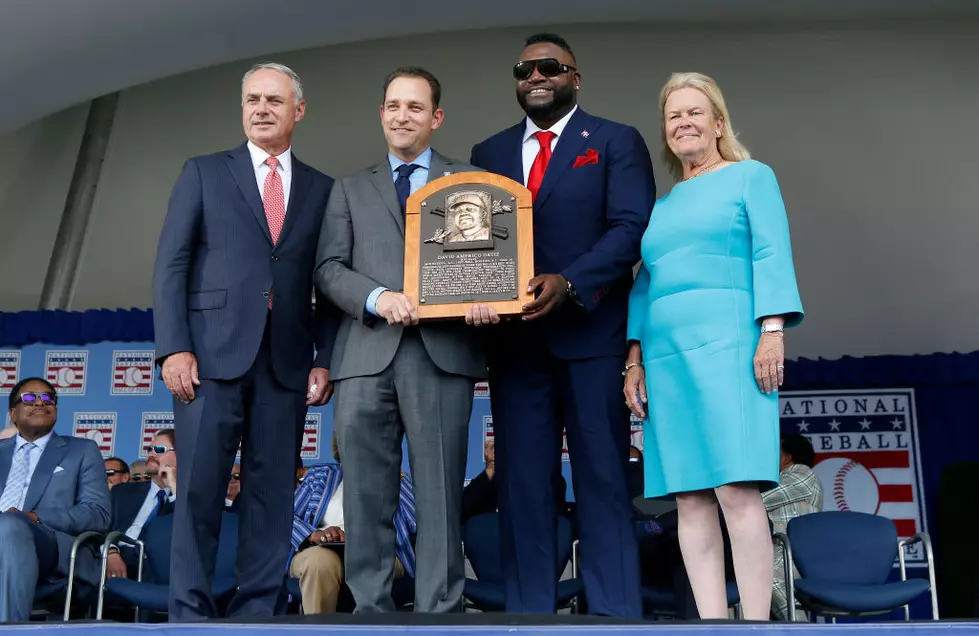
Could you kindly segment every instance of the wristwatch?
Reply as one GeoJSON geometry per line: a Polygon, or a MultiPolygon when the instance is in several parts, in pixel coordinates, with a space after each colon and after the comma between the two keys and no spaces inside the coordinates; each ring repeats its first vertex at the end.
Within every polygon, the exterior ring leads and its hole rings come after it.
{"type": "Polygon", "coordinates": [[[570,281],[566,279],[567,283],[567,293],[569,298],[576,304],[580,306],[584,306],[577,292],[570,281]]]}
{"type": "Polygon", "coordinates": [[[784,332],[784,325],[780,324],[764,324],[762,327],[762,333],[784,332]]]}

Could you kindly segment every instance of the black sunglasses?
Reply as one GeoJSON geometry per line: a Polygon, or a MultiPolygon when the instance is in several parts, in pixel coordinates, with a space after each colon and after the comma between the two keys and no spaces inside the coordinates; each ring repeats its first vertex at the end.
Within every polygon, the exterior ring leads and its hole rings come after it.
{"type": "Polygon", "coordinates": [[[156,454],[163,454],[167,452],[175,450],[175,448],[167,446],[160,445],[149,446],[149,450],[156,454]]]}
{"type": "Polygon", "coordinates": [[[131,481],[140,482],[145,480],[149,480],[152,476],[148,473],[133,473],[131,477],[131,481]]]}
{"type": "Polygon", "coordinates": [[[577,71],[576,67],[564,64],[553,58],[543,58],[541,59],[520,61],[513,66],[513,75],[516,80],[527,80],[533,75],[535,68],[542,75],[549,78],[555,77],[563,73],[570,71],[577,71]]]}
{"type": "Polygon", "coordinates": [[[57,404],[57,395],[53,393],[47,392],[36,393],[30,392],[26,392],[19,395],[17,402],[22,403],[27,406],[32,406],[38,403],[45,406],[57,404]]]}
{"type": "Polygon", "coordinates": [[[130,471],[123,470],[111,469],[106,469],[105,472],[106,476],[110,476],[109,477],[113,476],[117,474],[126,474],[130,471]]]}

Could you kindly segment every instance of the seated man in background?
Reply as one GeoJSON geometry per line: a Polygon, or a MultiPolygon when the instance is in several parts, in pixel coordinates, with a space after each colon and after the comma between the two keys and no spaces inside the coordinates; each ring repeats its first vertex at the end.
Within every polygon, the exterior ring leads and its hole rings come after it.
{"type": "Polygon", "coordinates": [[[146,473],[146,461],[141,459],[132,462],[130,466],[130,482],[138,483],[151,480],[151,476],[146,473]]]}
{"type": "MultiPolygon", "coordinates": [[[[122,531],[130,539],[140,539],[144,528],[155,517],[173,513],[176,498],[177,470],[174,429],[162,429],[157,432],[152,441],[146,463],[146,472],[150,474],[151,481],[123,484],[112,489],[110,498],[112,517],[110,531],[122,531]]],[[[107,578],[136,578],[139,562],[139,549],[129,542],[121,540],[109,549],[107,578]]]]}
{"type": "Polygon", "coordinates": [[[116,485],[129,482],[131,478],[130,469],[126,462],[120,458],[116,457],[111,457],[104,460],[104,465],[108,488],[111,490],[116,485]]]}
{"type": "MultiPolygon", "coordinates": [[[[340,552],[324,544],[345,542],[343,511],[343,473],[335,436],[332,443],[333,456],[337,463],[313,466],[306,469],[295,495],[292,546],[295,552],[289,567],[289,575],[300,580],[303,614],[335,613],[341,584],[344,580],[344,568],[340,552]]],[[[399,506],[389,528],[395,542],[396,562],[392,564],[395,578],[407,575],[414,576],[414,553],[412,538],[416,530],[414,496],[410,479],[403,472],[401,477],[399,506]]]]}
{"type": "MultiPolygon", "coordinates": [[[[14,386],[9,396],[10,419],[18,429],[17,436],[0,441],[0,622],[21,622],[28,621],[37,584],[67,576],[74,537],[86,531],[104,532],[109,524],[109,493],[100,450],[93,440],[59,436],[53,431],[58,413],[56,389],[44,379],[33,377],[23,380],[14,386]]],[[[78,553],[77,566],[95,568],[95,552],[87,547],[78,553]]]]}
{"type": "Polygon", "coordinates": [[[240,492],[240,486],[241,470],[240,466],[237,462],[233,465],[231,473],[224,503],[225,511],[236,512],[238,508],[237,503],[237,499],[240,492]]]}
{"type": "MultiPolygon", "coordinates": [[[[778,486],[761,494],[775,533],[785,533],[788,522],[793,518],[822,510],[823,494],[821,483],[811,468],[815,465],[815,454],[813,446],[807,438],[797,433],[790,433],[781,435],[780,474],[778,486]]],[[[784,561],[781,549],[776,545],[774,556],[774,577],[772,607],[772,615],[777,620],[788,621],[788,613],[786,591],[784,581],[784,561]]],[[[793,564],[793,577],[797,575],[793,564]]],[[[805,621],[804,613],[800,611],[805,621]]]]}
{"type": "MultiPolygon", "coordinates": [[[[497,488],[495,479],[495,443],[493,439],[488,439],[484,444],[484,454],[485,470],[471,480],[463,491],[461,509],[461,520],[464,524],[469,518],[482,514],[496,512],[498,508],[497,488]]],[[[554,480],[555,496],[558,514],[562,516],[571,516],[566,499],[567,484],[563,476],[559,472],[554,480]]]]}

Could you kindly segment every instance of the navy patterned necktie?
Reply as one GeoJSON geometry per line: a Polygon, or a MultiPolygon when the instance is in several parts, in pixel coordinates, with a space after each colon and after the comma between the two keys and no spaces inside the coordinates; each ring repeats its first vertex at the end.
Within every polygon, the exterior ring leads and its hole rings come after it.
{"type": "Polygon", "coordinates": [[[155,505],[143,526],[145,528],[154,519],[158,516],[165,502],[167,495],[166,491],[163,489],[159,489],[156,494],[155,497],[157,501],[155,505]]]}
{"type": "Polygon", "coordinates": [[[406,213],[406,201],[410,194],[410,183],[409,178],[412,173],[421,166],[414,164],[402,164],[396,169],[398,173],[398,177],[395,182],[395,187],[398,197],[403,218],[406,213]]]}

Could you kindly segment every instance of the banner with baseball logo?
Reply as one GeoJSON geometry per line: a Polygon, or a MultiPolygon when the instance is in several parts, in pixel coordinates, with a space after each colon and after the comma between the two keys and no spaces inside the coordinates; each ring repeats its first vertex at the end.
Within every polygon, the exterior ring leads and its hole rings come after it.
{"type": "MultiPolygon", "coordinates": [[[[823,488],[823,510],[849,510],[884,516],[894,521],[899,538],[907,538],[927,529],[917,421],[913,388],[888,390],[850,391],[786,392],[779,396],[782,431],[799,433],[808,438],[813,445],[816,455],[814,470],[823,488]]],[[[923,562],[925,555],[918,544],[906,553],[909,562],[923,562]]]]}

